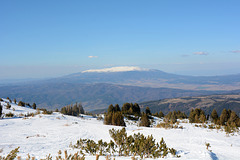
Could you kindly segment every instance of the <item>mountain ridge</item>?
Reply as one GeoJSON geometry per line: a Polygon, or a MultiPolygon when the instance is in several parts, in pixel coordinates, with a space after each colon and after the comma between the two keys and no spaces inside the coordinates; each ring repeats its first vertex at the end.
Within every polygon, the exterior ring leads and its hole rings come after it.
{"type": "Polygon", "coordinates": [[[4,86],[0,86],[0,95],[3,97],[15,97],[19,100],[27,101],[33,104],[33,99],[39,105],[44,108],[53,109],[60,108],[66,105],[77,102],[81,102],[87,111],[106,108],[110,104],[122,104],[126,102],[136,102],[138,103],[146,101],[157,100],[167,98],[173,98],[187,96],[191,96],[206,95],[220,93],[229,93],[233,89],[240,89],[240,75],[213,77],[200,77],[182,76],[171,74],[158,70],[139,70],[137,71],[111,72],[97,73],[93,72],[77,73],[55,78],[45,80],[21,83],[22,84],[13,84],[4,86]]]}

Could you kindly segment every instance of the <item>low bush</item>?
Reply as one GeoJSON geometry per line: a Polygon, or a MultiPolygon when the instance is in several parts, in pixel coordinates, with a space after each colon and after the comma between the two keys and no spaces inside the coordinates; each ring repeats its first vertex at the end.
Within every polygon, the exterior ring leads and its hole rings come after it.
{"type": "Polygon", "coordinates": [[[6,114],[5,113],[5,117],[14,117],[14,114],[10,112],[6,114]]]}

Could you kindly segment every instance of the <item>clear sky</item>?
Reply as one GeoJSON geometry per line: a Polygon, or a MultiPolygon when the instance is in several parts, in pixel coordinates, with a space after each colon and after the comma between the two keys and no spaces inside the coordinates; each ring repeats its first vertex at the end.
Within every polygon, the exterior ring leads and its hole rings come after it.
{"type": "Polygon", "coordinates": [[[0,0],[0,79],[11,78],[33,78],[54,77],[81,71],[88,69],[94,69],[118,66],[135,66],[146,68],[157,69],[172,73],[192,75],[212,75],[235,74],[240,73],[240,0],[70,0],[41,0],[37,1],[33,0],[0,0]]]}

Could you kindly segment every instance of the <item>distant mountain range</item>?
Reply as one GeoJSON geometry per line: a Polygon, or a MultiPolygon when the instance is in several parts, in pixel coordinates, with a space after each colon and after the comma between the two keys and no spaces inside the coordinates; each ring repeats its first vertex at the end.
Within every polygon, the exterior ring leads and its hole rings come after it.
{"type": "Polygon", "coordinates": [[[158,70],[142,70],[138,69],[138,70],[125,71],[119,72],[93,72],[94,70],[90,72],[85,71],[83,72],[73,74],[50,80],[51,81],[63,82],[74,83],[108,83],[133,86],[150,87],[157,88],[161,87],[170,88],[184,89],[199,90],[233,90],[240,89],[240,74],[233,75],[217,76],[189,76],[179,75],[168,73],[158,70]]]}
{"type": "Polygon", "coordinates": [[[206,77],[184,76],[166,73],[159,70],[144,70],[137,68],[123,68],[113,68],[102,70],[90,70],[65,76],[46,80],[42,80],[30,82],[7,85],[0,86],[0,97],[10,97],[32,103],[35,102],[40,107],[51,109],[61,108],[65,105],[77,102],[82,102],[84,109],[89,111],[91,110],[107,108],[111,104],[122,104],[126,102],[140,103],[140,102],[187,96],[193,96],[228,93],[232,93],[231,90],[240,88],[240,75],[217,76],[211,77],[206,77]]]}
{"type": "Polygon", "coordinates": [[[92,110],[106,108],[111,104],[122,104],[126,102],[139,102],[169,98],[179,97],[186,96],[194,96],[199,95],[216,93],[217,92],[205,91],[199,91],[185,90],[165,88],[155,88],[145,87],[129,86],[109,84],[100,83],[92,84],[69,83],[59,82],[50,83],[30,84],[26,85],[14,86],[0,87],[0,93],[1,97],[15,97],[20,100],[32,103],[34,102],[37,103],[38,107],[42,107],[52,109],[60,108],[66,105],[77,102],[82,102],[84,109],[89,111],[92,110]]]}

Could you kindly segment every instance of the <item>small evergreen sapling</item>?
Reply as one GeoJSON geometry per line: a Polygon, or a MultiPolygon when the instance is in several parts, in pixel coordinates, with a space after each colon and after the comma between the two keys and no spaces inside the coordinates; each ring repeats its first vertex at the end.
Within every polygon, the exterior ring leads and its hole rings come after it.
{"type": "Polygon", "coordinates": [[[2,115],[2,106],[0,102],[0,119],[2,115]]]}

